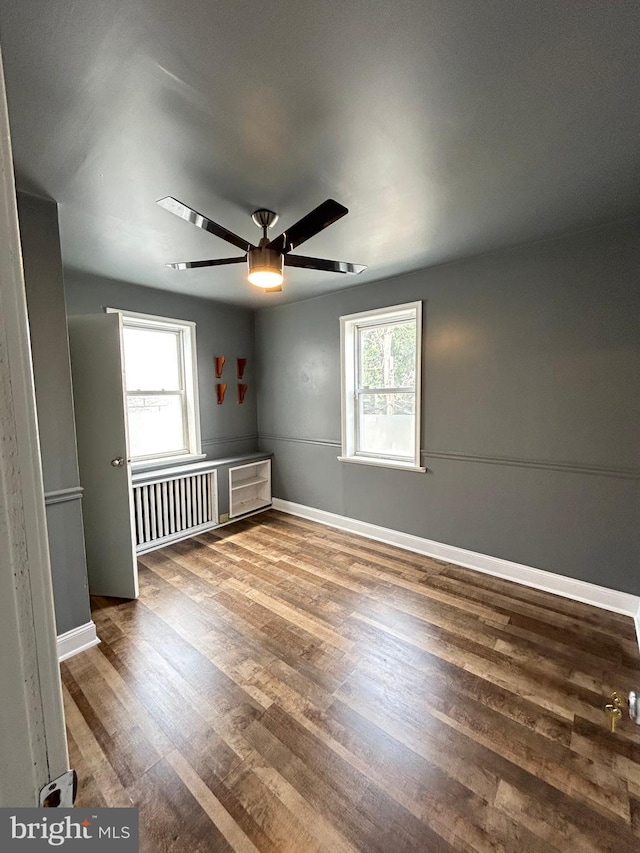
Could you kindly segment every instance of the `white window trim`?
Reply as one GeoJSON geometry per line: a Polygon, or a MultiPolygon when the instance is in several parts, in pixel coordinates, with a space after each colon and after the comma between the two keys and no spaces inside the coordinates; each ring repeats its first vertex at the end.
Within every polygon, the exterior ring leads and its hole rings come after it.
{"type": "Polygon", "coordinates": [[[191,389],[185,394],[186,402],[186,430],[189,446],[189,452],[141,458],[131,462],[132,470],[144,470],[156,468],[160,465],[164,466],[200,461],[206,458],[206,454],[202,453],[197,368],[196,322],[164,317],[122,309],[106,307],[105,312],[120,314],[123,325],[127,325],[128,318],[133,321],[131,325],[147,326],[155,328],[165,328],[171,331],[179,331],[183,334],[184,372],[185,389],[191,389]]]}
{"type": "Polygon", "coordinates": [[[341,396],[342,449],[338,461],[418,472],[425,472],[427,468],[420,466],[421,408],[422,317],[422,301],[409,303],[361,312],[340,317],[341,396]],[[415,319],[416,325],[415,425],[415,451],[413,460],[404,460],[381,456],[371,456],[357,453],[355,446],[356,420],[355,402],[356,360],[356,335],[359,328],[369,325],[378,325],[385,321],[399,321],[404,319],[415,319]]]}

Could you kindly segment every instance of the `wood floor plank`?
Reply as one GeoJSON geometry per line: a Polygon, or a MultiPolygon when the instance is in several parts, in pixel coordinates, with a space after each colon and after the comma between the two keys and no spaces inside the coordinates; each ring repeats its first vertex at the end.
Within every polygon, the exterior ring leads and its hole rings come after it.
{"type": "MultiPolygon", "coordinates": [[[[558,609],[544,608],[544,620],[540,619],[541,611],[540,605],[498,589],[489,590],[441,574],[430,580],[430,585],[440,590],[447,590],[456,598],[463,601],[467,600],[489,606],[494,610],[510,617],[516,615],[530,618],[551,626],[564,630],[567,634],[567,644],[575,647],[575,635],[590,637],[598,652],[601,648],[611,649],[611,635],[599,616],[596,608],[588,608],[589,612],[582,614],[565,613],[558,609]]],[[[624,639],[634,642],[637,638],[629,631],[618,631],[624,639]]]]}
{"type": "Polygon", "coordinates": [[[420,718],[429,715],[458,731],[473,736],[476,741],[487,746],[511,762],[562,790],[571,789],[577,800],[584,801],[629,821],[628,791],[624,780],[559,743],[522,726],[490,708],[466,697],[454,694],[441,696],[427,689],[424,694],[414,693],[411,702],[406,701],[407,694],[405,686],[396,679],[391,685],[387,680],[380,682],[359,674],[351,677],[337,694],[347,702],[366,695],[369,702],[389,705],[388,695],[401,698],[395,700],[394,713],[418,727],[420,718]]]}
{"type": "Polygon", "coordinates": [[[80,777],[78,806],[137,805],[141,810],[142,853],[228,853],[517,853],[627,853],[640,845],[640,728],[626,719],[612,735],[602,710],[607,692],[640,687],[640,665],[633,620],[270,510],[140,557],[140,600],[93,599],[93,615],[101,644],[61,664],[71,760],[80,777]]]}
{"type": "Polygon", "coordinates": [[[132,802],[115,770],[104,752],[100,743],[65,684],[63,682],[63,695],[67,728],[71,739],[82,759],[82,764],[75,766],[79,779],[78,799],[76,804],[80,807],[105,805],[115,807],[130,807],[132,802]],[[101,799],[96,799],[93,792],[96,788],[101,799]]]}
{"type": "Polygon", "coordinates": [[[552,712],[571,720],[576,713],[595,720],[601,720],[601,705],[588,691],[573,684],[567,685],[566,689],[551,676],[547,677],[518,664],[511,659],[500,655],[491,649],[452,631],[435,630],[429,626],[405,625],[389,619],[382,621],[355,614],[357,618],[379,635],[387,634],[427,652],[438,645],[438,655],[449,662],[454,663],[499,686],[506,688],[552,712]]]}
{"type": "Polygon", "coordinates": [[[635,627],[632,620],[627,616],[613,612],[607,612],[606,619],[602,620],[602,611],[598,608],[529,587],[511,583],[502,579],[478,573],[464,567],[447,564],[445,569],[439,574],[442,579],[456,579],[464,588],[484,590],[491,593],[496,592],[514,600],[533,604],[543,611],[553,614],[557,613],[573,616],[587,624],[595,625],[600,630],[608,629],[629,639],[633,639],[635,635],[635,627]]]}
{"type": "MultiPolygon", "coordinates": [[[[337,755],[323,748],[323,740],[316,739],[286,715],[279,714],[276,709],[274,715],[256,722],[246,733],[256,748],[313,806],[325,821],[330,821],[351,844],[362,850],[362,837],[367,838],[369,847],[372,851],[424,849],[439,851],[449,850],[450,846],[427,826],[421,827],[422,839],[407,837],[407,832],[415,828],[417,821],[392,839],[380,809],[368,810],[360,807],[370,785],[366,777],[337,755]],[[314,756],[310,760],[310,746],[314,756]]],[[[401,819],[409,820],[411,814],[403,809],[400,814],[401,819]]]]}
{"type": "Polygon", "coordinates": [[[233,848],[210,816],[203,808],[167,760],[163,759],[139,779],[131,790],[133,803],[138,807],[140,816],[140,833],[149,850],[171,853],[188,850],[197,853],[233,853],[233,848]]]}
{"type": "Polygon", "coordinates": [[[167,760],[194,797],[199,803],[236,853],[259,853],[258,849],[245,834],[179,751],[175,750],[167,756],[167,760]]]}

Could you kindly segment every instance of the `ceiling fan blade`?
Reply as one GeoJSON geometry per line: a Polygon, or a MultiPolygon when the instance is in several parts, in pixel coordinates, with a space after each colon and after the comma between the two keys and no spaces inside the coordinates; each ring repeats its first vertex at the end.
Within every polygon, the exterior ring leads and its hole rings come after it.
{"type": "Polygon", "coordinates": [[[231,258],[213,259],[197,261],[173,263],[166,264],[167,267],[180,270],[214,266],[239,263],[247,261],[245,256],[231,258]]]}
{"type": "Polygon", "coordinates": [[[166,210],[208,232],[236,246],[244,251],[248,251],[256,247],[243,238],[237,235],[192,209],[173,197],[166,197],[157,201],[157,204],[166,210]]]}
{"type": "Polygon", "coordinates": [[[337,261],[289,254],[284,256],[284,264],[287,266],[341,273],[348,274],[359,274],[366,270],[368,266],[341,261],[337,261]]]}
{"type": "Polygon", "coordinates": [[[294,248],[329,226],[348,213],[348,209],[332,199],[328,199],[269,243],[269,248],[285,254],[294,248]]]}

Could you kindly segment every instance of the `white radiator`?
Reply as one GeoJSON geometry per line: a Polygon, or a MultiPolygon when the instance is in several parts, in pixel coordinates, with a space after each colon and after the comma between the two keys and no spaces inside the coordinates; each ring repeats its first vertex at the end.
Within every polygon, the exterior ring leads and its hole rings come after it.
{"type": "Polygon", "coordinates": [[[165,477],[149,482],[133,485],[133,506],[136,540],[136,551],[140,553],[154,549],[170,542],[176,541],[211,528],[217,525],[217,489],[216,470],[187,476],[165,477]]]}

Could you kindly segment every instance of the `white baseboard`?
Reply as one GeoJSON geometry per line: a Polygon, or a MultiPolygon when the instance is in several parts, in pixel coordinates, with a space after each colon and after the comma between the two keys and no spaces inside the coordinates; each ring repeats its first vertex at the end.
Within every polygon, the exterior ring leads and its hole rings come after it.
{"type": "Polygon", "coordinates": [[[59,663],[87,649],[100,643],[96,633],[96,627],[93,621],[89,622],[71,630],[57,637],[58,657],[59,663]]]}
{"type": "Polygon", "coordinates": [[[275,498],[272,503],[274,509],[381,542],[397,546],[406,550],[442,560],[536,589],[565,597],[573,600],[632,617],[634,620],[640,648],[640,597],[509,561],[368,523],[322,510],[275,498]]]}

